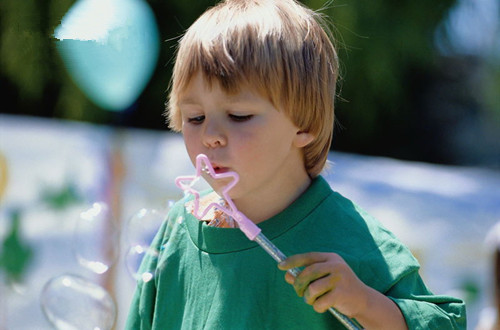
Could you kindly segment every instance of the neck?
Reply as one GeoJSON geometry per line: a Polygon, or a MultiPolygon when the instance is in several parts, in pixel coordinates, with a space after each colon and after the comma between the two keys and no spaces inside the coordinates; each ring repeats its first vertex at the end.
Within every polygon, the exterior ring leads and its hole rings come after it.
{"type": "Polygon", "coordinates": [[[309,186],[312,180],[305,171],[297,176],[291,176],[291,179],[286,182],[281,182],[280,185],[268,190],[265,194],[254,194],[234,201],[235,204],[239,211],[246,215],[250,219],[257,224],[266,220],[281,212],[296,200],[309,186]]]}

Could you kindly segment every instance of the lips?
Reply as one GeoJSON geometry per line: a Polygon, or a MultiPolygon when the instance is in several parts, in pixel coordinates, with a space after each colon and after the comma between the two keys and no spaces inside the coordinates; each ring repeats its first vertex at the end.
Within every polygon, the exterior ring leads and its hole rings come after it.
{"type": "MultiPolygon", "coordinates": [[[[219,165],[213,162],[211,162],[213,168],[215,173],[218,174],[224,173],[230,171],[230,168],[219,165]]],[[[204,172],[208,173],[208,169],[205,169],[204,172]]]]}
{"type": "Polygon", "coordinates": [[[215,166],[213,167],[216,174],[219,174],[224,173],[229,171],[229,168],[225,167],[215,166]]]}

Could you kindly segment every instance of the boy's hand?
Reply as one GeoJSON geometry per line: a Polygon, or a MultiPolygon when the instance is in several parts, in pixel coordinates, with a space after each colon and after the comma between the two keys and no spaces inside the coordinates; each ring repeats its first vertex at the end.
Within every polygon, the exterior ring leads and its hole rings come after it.
{"type": "Polygon", "coordinates": [[[361,313],[366,306],[369,294],[369,289],[355,274],[347,264],[338,254],[332,253],[327,253],[311,252],[313,253],[300,254],[289,257],[283,262],[278,265],[281,270],[287,270],[297,267],[305,267],[300,274],[296,278],[291,274],[287,272],[285,276],[285,281],[294,286],[295,290],[300,297],[304,297],[306,303],[312,305],[315,310],[320,313],[327,311],[329,307],[334,307],[342,313],[351,317],[361,313]]]}
{"type": "Polygon", "coordinates": [[[312,305],[315,311],[322,313],[333,307],[350,318],[354,318],[367,329],[407,329],[404,318],[396,304],[389,298],[363,283],[341,257],[334,253],[326,253],[313,252],[291,256],[278,265],[281,270],[287,270],[298,267],[305,267],[296,278],[291,274],[287,272],[284,279],[294,287],[298,295],[304,298],[306,303],[312,305]]]}

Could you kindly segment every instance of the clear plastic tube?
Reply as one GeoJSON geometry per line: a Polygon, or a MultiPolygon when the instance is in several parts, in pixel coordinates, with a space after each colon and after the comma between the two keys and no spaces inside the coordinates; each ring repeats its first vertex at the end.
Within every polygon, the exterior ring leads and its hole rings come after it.
{"type": "MultiPolygon", "coordinates": [[[[253,240],[258,243],[275,261],[279,263],[285,260],[286,257],[266,236],[260,233],[253,240]]],[[[332,314],[348,329],[356,330],[357,329],[363,329],[358,326],[349,318],[332,307],[330,307],[328,311],[332,314]]],[[[294,276],[298,276],[300,272],[300,268],[293,268],[287,271],[294,276]]]]}

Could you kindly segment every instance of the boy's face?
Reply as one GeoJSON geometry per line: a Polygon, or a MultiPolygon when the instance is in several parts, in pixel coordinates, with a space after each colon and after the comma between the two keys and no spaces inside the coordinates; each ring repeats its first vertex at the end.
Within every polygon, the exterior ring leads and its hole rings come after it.
{"type": "MultiPolygon", "coordinates": [[[[266,196],[271,203],[275,194],[286,193],[287,189],[293,190],[297,180],[302,180],[307,175],[304,166],[301,148],[303,146],[306,133],[302,133],[283,112],[278,111],[267,99],[247,88],[242,88],[240,93],[228,94],[216,83],[209,85],[200,73],[193,77],[185,90],[179,95],[178,104],[182,119],[182,131],[189,156],[193,164],[198,154],[203,153],[207,155],[217,172],[234,171],[240,175],[240,181],[230,193],[232,199],[236,202],[240,199],[258,200],[266,196]]],[[[223,186],[228,182],[214,182],[208,177],[208,181],[217,192],[223,186]]]]}

